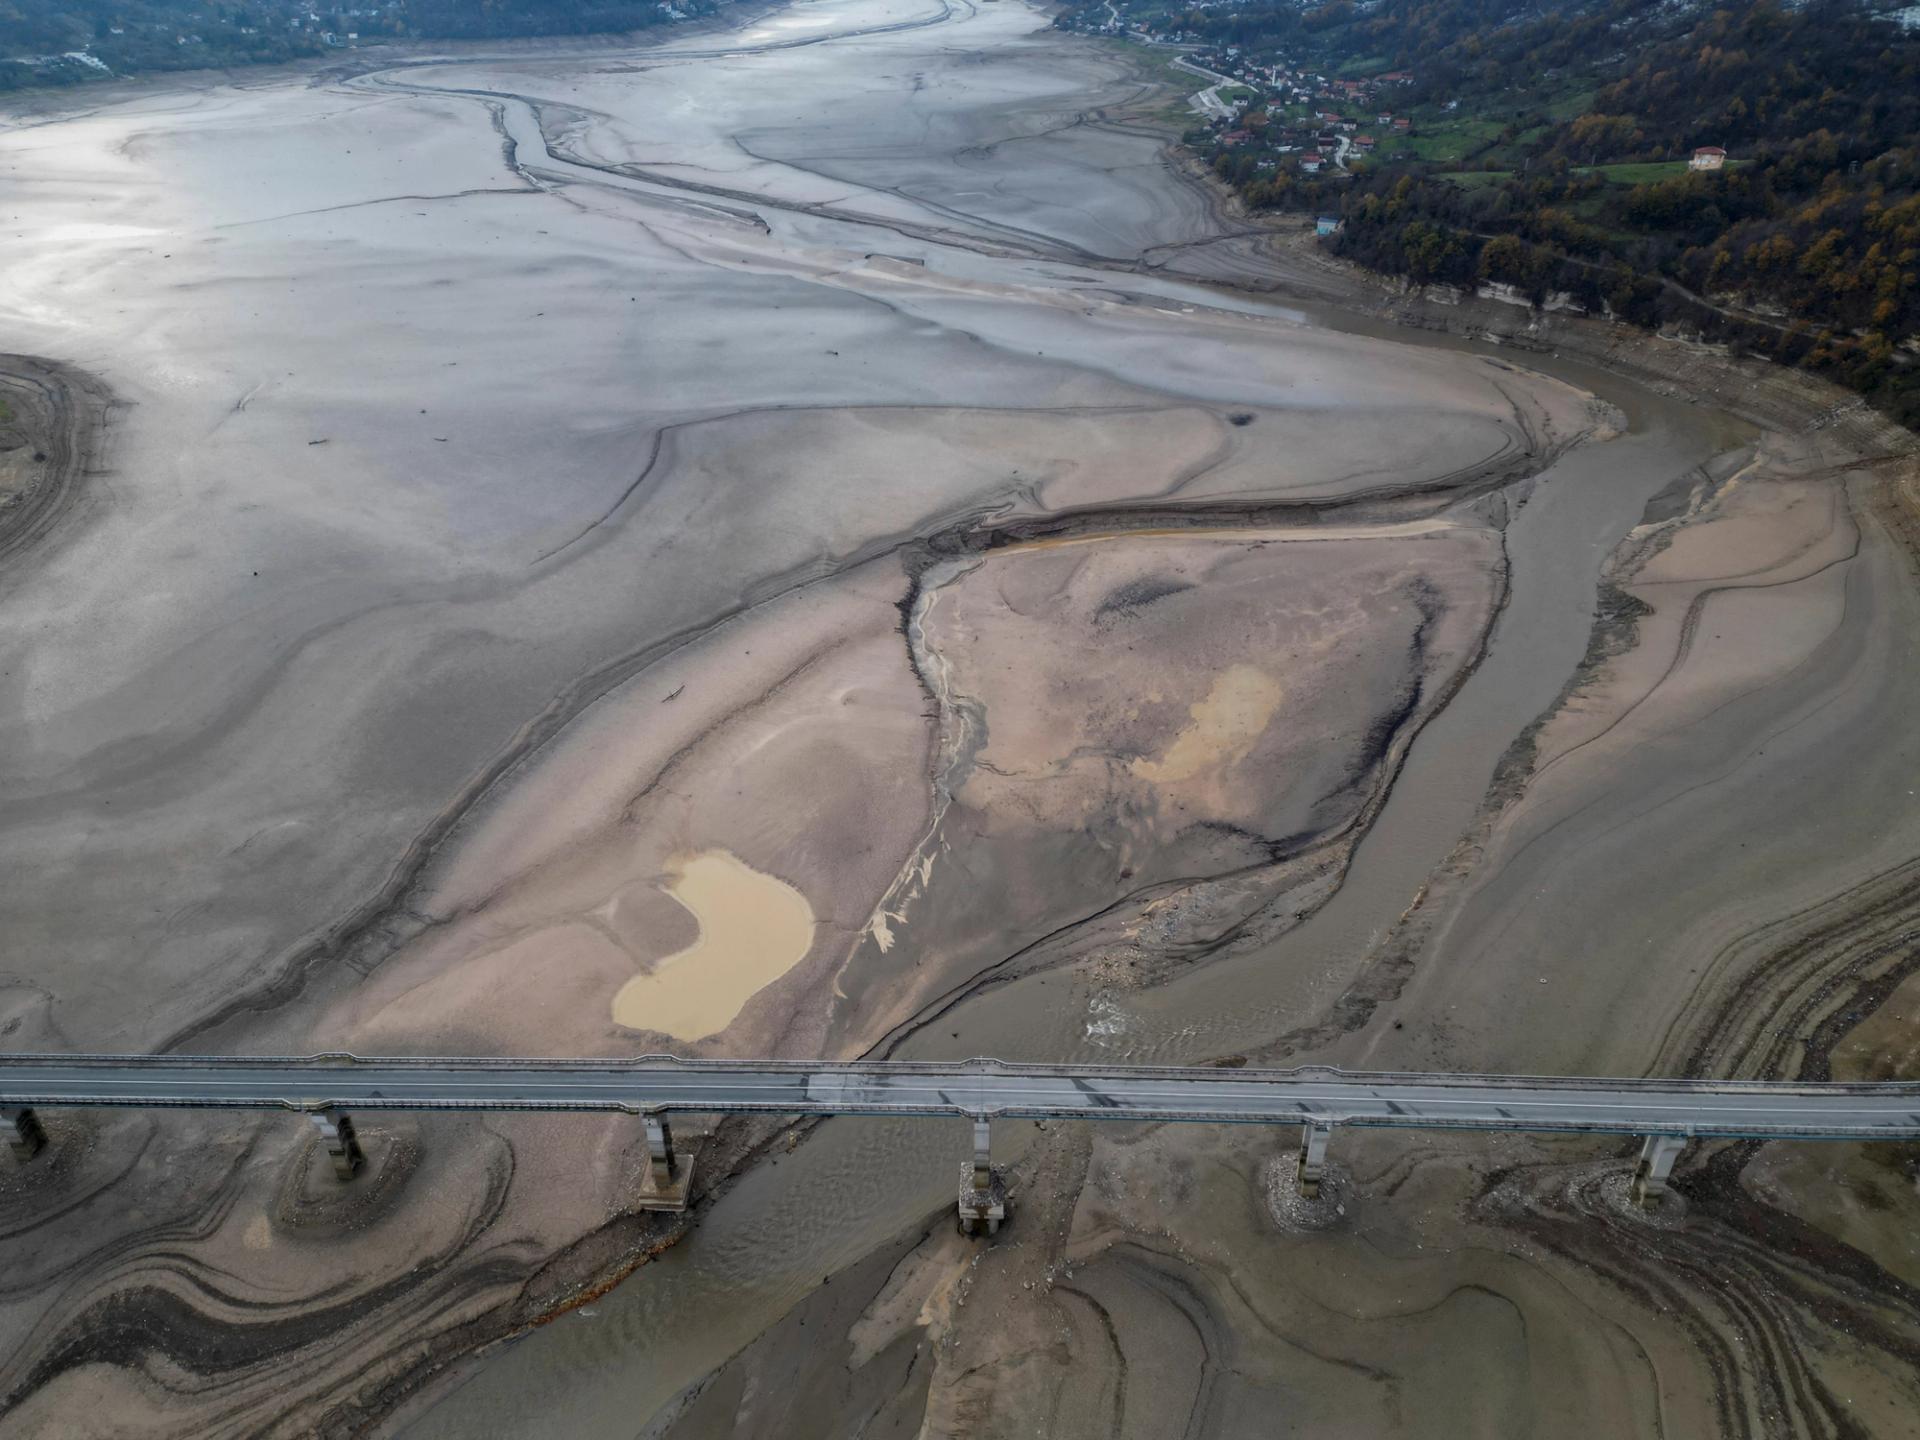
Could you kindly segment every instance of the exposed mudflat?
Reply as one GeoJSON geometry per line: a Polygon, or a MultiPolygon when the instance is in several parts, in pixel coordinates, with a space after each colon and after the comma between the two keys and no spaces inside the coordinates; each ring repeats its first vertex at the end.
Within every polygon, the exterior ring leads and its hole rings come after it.
{"type": "Polygon", "coordinates": [[[58,545],[58,535],[83,508],[114,414],[113,396],[103,383],[80,369],[31,356],[0,354],[0,566],[0,595],[58,545]]]}
{"type": "MultiPolygon", "coordinates": [[[[1168,164],[1126,63],[1008,0],[816,0],[648,48],[557,46],[141,96],[0,129],[11,206],[0,328],[0,422],[0,1025],[13,1049],[1232,1058],[1556,1072],[1915,1076],[1918,636],[1911,438],[1833,413],[1789,376],[1698,408],[1667,382],[1405,333],[1319,302],[1371,293],[1248,225],[1168,164]],[[1290,287],[1292,309],[1223,284],[1290,287]]],[[[632,1122],[527,1115],[363,1121],[369,1171],[342,1188],[291,1117],[48,1114],[49,1151],[0,1175],[0,1435],[585,1435],[1898,1434],[1920,1400],[1915,1157],[1844,1146],[1700,1146],[1659,1214],[1624,1205],[1628,1155],[1593,1142],[1342,1134],[1322,1198],[1301,1203],[1285,1183],[1287,1135],[1201,1128],[1001,1126],[1016,1219],[996,1244],[962,1242],[947,1219],[959,1125],[681,1123],[700,1199],[690,1221],[635,1210],[646,1146],[632,1122]]]]}

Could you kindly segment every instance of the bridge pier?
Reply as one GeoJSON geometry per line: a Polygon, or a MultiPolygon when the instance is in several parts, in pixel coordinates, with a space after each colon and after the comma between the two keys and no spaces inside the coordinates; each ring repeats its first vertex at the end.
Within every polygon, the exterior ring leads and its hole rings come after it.
{"type": "Polygon", "coordinates": [[[1631,1199],[1637,1204],[1649,1208],[1660,1203],[1667,1191],[1669,1178],[1675,1161],[1687,1143],[1686,1137],[1673,1135],[1650,1135],[1645,1138],[1630,1190],[1631,1199]]]}
{"type": "Polygon", "coordinates": [[[337,1178],[342,1181],[350,1181],[364,1163],[365,1157],[357,1139],[352,1118],[344,1113],[322,1111],[309,1114],[309,1119],[318,1132],[332,1160],[337,1178]]]}
{"type": "Polygon", "coordinates": [[[680,1212],[687,1208],[690,1190],[692,1163],[690,1159],[683,1160],[676,1152],[670,1123],[664,1115],[647,1115],[642,1117],[647,1139],[648,1159],[645,1175],[645,1186],[636,1200],[636,1208],[655,1211],[680,1212]]]}
{"type": "Polygon", "coordinates": [[[10,1129],[9,1144],[16,1158],[23,1161],[33,1158],[46,1144],[46,1135],[35,1111],[30,1107],[9,1107],[0,1107],[0,1118],[10,1129]]]}
{"type": "Polygon", "coordinates": [[[1325,1122],[1310,1121],[1303,1125],[1302,1138],[1297,1170],[1297,1188],[1303,1198],[1312,1199],[1316,1197],[1324,1174],[1326,1155],[1333,1131],[1333,1124],[1325,1122]]]}
{"type": "Polygon", "coordinates": [[[648,1142],[651,1174],[655,1189],[665,1190],[672,1185],[677,1168],[670,1124],[664,1117],[649,1117],[644,1120],[648,1142]]]}
{"type": "Polygon", "coordinates": [[[961,1163],[958,1203],[958,1224],[963,1235],[996,1234],[1009,1212],[1008,1198],[1003,1175],[990,1163],[990,1122],[982,1117],[974,1121],[974,1155],[972,1161],[961,1163]]]}

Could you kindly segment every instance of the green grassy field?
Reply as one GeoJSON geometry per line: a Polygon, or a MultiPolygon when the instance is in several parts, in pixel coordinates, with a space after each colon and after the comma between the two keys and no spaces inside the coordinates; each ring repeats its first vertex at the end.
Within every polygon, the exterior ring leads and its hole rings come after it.
{"type": "Polygon", "coordinates": [[[1105,42],[1123,53],[1141,81],[1163,85],[1167,90],[1166,103],[1153,112],[1160,121],[1180,128],[1193,122],[1193,117],[1188,108],[1187,97],[1206,86],[1206,82],[1198,76],[1175,67],[1171,62],[1181,53],[1135,41],[1103,36],[1105,42]]]}
{"type": "Polygon", "coordinates": [[[1505,128],[1503,122],[1491,118],[1452,114],[1444,118],[1423,121],[1415,117],[1415,135],[1395,136],[1390,143],[1383,135],[1382,141],[1432,164],[1454,164],[1479,153],[1498,140],[1505,128]]]}
{"type": "Polygon", "coordinates": [[[1181,53],[1127,39],[1103,37],[1106,44],[1112,45],[1125,54],[1141,78],[1173,87],[1183,95],[1204,88],[1206,82],[1192,73],[1177,68],[1171,63],[1181,53]]]}
{"type": "MultiPolygon", "coordinates": [[[[1395,147],[1429,164],[1444,166],[1465,162],[1512,164],[1524,148],[1547,137],[1552,125],[1588,111],[1596,94],[1592,86],[1575,86],[1566,81],[1564,88],[1529,97],[1526,107],[1513,107],[1507,102],[1474,110],[1449,111],[1428,105],[1411,110],[1416,135],[1395,141],[1395,147]],[[1525,126],[1509,140],[1502,138],[1512,126],[1525,126]]],[[[1382,108],[1393,108],[1383,99],[1382,108]]]]}
{"type": "Polygon", "coordinates": [[[1586,113],[1591,109],[1596,92],[1594,87],[1589,86],[1566,91],[1553,98],[1545,107],[1545,113],[1557,121],[1565,121],[1586,113]]]}
{"type": "MultiPolygon", "coordinates": [[[[1656,182],[1687,173],[1689,165],[1684,159],[1675,161],[1614,164],[1587,168],[1586,173],[1598,173],[1614,184],[1629,186],[1656,182]]],[[[1736,163],[1730,160],[1729,165],[1736,163]]]]}

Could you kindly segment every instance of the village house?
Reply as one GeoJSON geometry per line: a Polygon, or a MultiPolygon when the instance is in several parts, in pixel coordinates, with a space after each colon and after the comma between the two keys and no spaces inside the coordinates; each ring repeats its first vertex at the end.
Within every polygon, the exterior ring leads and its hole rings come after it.
{"type": "Polygon", "coordinates": [[[1709,171],[1722,169],[1727,159],[1727,153],[1723,148],[1710,146],[1697,148],[1693,151],[1688,167],[1694,171],[1709,171]]]}

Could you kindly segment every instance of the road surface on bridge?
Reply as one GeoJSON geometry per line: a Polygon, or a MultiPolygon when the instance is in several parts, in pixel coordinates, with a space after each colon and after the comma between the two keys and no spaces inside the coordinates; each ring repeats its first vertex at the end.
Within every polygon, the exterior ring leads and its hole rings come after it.
{"type": "Polygon", "coordinates": [[[1321,1067],[1282,1070],[1013,1064],[998,1061],[834,1063],[754,1060],[421,1058],[0,1055],[0,1105],[13,1108],[75,1106],[377,1110],[528,1110],[722,1114],[895,1115],[1257,1123],[1751,1138],[1920,1139],[1920,1083],[1820,1084],[1347,1072],[1321,1067]]]}

